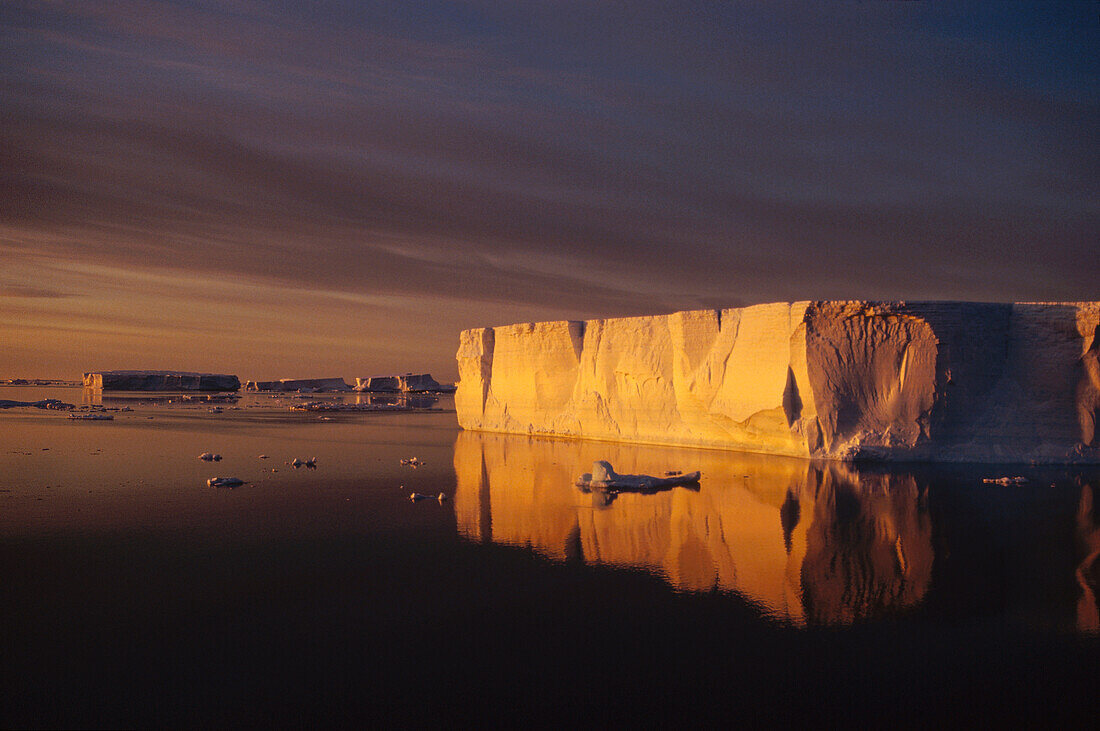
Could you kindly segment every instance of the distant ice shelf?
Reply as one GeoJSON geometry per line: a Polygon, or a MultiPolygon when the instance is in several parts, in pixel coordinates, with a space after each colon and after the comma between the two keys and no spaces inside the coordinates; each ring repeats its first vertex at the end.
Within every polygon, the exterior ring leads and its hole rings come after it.
{"type": "Polygon", "coordinates": [[[805,301],[730,309],[690,311],[647,317],[530,323],[462,331],[457,356],[460,380],[455,398],[458,420],[463,429],[673,445],[689,445],[826,459],[979,462],[1100,463],[1097,423],[1100,413],[1100,302],[1020,303],[805,301]]]}

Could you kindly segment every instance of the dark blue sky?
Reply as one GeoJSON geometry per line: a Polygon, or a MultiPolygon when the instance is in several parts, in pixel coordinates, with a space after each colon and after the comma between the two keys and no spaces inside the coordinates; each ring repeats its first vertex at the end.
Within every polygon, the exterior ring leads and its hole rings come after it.
{"type": "MultiPolygon", "coordinates": [[[[1100,227],[1100,3],[516,3],[241,2],[6,2],[0,10],[0,312],[55,349],[78,329],[85,358],[105,366],[127,329],[165,334],[175,353],[189,354],[196,324],[183,315],[157,315],[187,300],[162,301],[165,280],[224,283],[228,306],[255,316],[248,329],[259,359],[301,369],[316,362],[275,355],[286,339],[266,297],[279,290],[319,322],[359,322],[365,340],[383,343],[404,332],[418,360],[447,368],[458,328],[523,320],[610,316],[780,300],[828,298],[1031,300],[1097,298],[1100,227]],[[91,272],[112,272],[114,296],[95,290],[91,272]],[[73,326],[84,314],[101,324],[73,326]]],[[[401,369],[401,351],[332,355],[332,368],[401,369]]],[[[214,342],[228,348],[240,332],[222,325],[214,342]]]]}

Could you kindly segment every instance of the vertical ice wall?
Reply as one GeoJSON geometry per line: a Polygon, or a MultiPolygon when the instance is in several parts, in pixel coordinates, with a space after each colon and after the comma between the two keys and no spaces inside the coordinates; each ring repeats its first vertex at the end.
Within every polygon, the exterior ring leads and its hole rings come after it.
{"type": "Polygon", "coordinates": [[[661,316],[520,324],[463,331],[458,352],[459,383],[455,401],[460,425],[465,429],[713,447],[809,457],[982,461],[1100,462],[1096,425],[1100,403],[1100,364],[1097,341],[1100,302],[1027,304],[860,302],[827,301],[767,304],[735,309],[690,311],[661,316]]]}

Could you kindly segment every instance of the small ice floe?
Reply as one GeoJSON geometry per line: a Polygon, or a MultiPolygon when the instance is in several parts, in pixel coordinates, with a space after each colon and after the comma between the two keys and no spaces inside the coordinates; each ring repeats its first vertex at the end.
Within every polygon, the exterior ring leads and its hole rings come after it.
{"type": "Polygon", "coordinates": [[[69,413],[68,418],[76,420],[89,420],[93,421],[104,420],[113,420],[114,416],[110,414],[95,412],[91,412],[89,413],[69,413]]]}
{"type": "Polygon", "coordinates": [[[688,473],[676,472],[666,472],[667,477],[663,478],[645,475],[621,475],[615,472],[609,462],[601,460],[594,462],[592,472],[581,475],[576,482],[576,486],[584,490],[598,490],[612,492],[626,491],[641,492],[655,491],[671,487],[697,484],[702,474],[697,471],[688,473]]]}
{"type": "Polygon", "coordinates": [[[430,499],[430,496],[422,494],[416,492],[412,492],[409,497],[412,502],[416,502],[427,499],[430,499]]]}
{"type": "Polygon", "coordinates": [[[207,452],[203,452],[198,458],[204,461],[220,461],[223,457],[219,454],[207,452]]]}
{"type": "Polygon", "coordinates": [[[214,477],[207,480],[207,485],[211,487],[236,487],[245,484],[243,480],[235,477],[214,477]]]}
{"type": "Polygon", "coordinates": [[[401,458],[400,463],[404,466],[410,466],[415,468],[426,464],[425,462],[421,461],[415,456],[410,458],[401,458]]]}
{"type": "Polygon", "coordinates": [[[405,404],[381,404],[377,403],[355,404],[332,403],[326,402],[309,401],[298,404],[292,404],[289,408],[296,411],[321,412],[375,412],[408,411],[415,410],[412,406],[405,404]]]}
{"type": "Polygon", "coordinates": [[[1004,485],[1024,484],[1028,482],[1027,478],[1021,476],[1009,477],[994,478],[983,478],[983,483],[991,484],[1004,485]]]}

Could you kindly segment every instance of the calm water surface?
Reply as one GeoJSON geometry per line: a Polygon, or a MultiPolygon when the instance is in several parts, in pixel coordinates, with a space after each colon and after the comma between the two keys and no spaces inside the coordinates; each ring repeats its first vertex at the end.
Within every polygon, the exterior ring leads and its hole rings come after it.
{"type": "Polygon", "coordinates": [[[1100,475],[1092,471],[1027,468],[873,469],[731,453],[487,435],[458,431],[450,399],[417,402],[431,411],[315,414],[287,409],[296,399],[246,395],[235,409],[151,395],[8,386],[0,399],[55,398],[116,409],[114,422],[72,422],[62,412],[16,409],[0,412],[0,572],[5,600],[0,611],[0,724],[85,726],[262,723],[289,726],[386,720],[392,725],[647,721],[647,725],[747,721],[762,726],[798,721],[914,726],[941,719],[1094,725],[1100,672],[1097,597],[1100,545],[1100,475]],[[600,458],[626,473],[702,470],[699,488],[675,488],[650,495],[583,493],[572,482],[600,458]],[[206,487],[210,476],[238,476],[248,484],[232,490],[206,487]],[[981,478],[1020,474],[1030,481],[1011,487],[984,484],[981,478]],[[291,467],[294,458],[317,457],[317,469],[291,467]],[[448,498],[410,502],[411,491],[448,498]],[[220,463],[196,459],[206,451],[222,454],[220,463]],[[425,464],[414,469],[399,462],[413,455],[425,464]]]}

